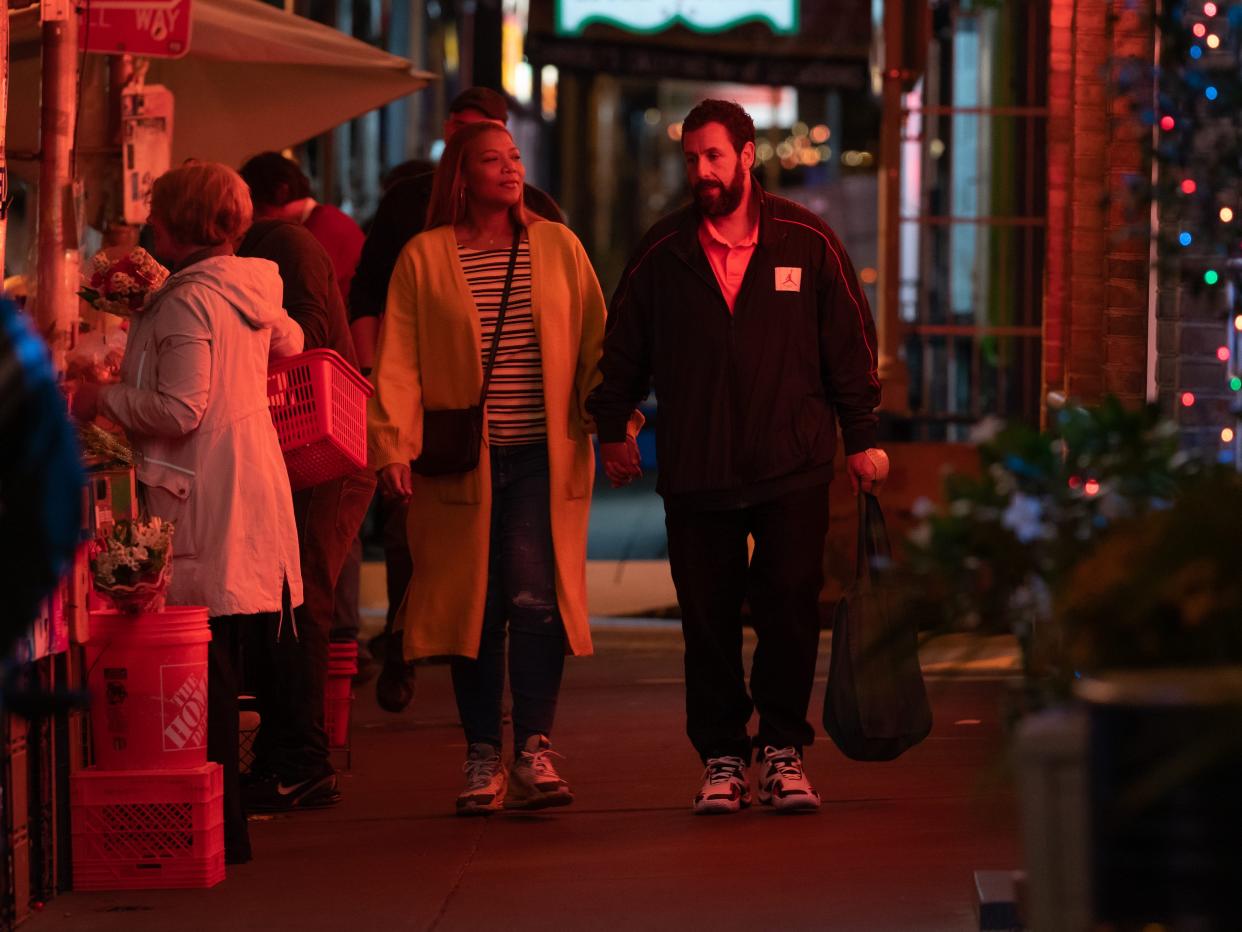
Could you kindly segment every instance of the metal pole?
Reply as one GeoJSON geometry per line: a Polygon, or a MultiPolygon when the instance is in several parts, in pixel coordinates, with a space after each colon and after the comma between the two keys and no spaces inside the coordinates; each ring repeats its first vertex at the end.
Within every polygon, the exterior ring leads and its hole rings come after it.
{"type": "Polygon", "coordinates": [[[66,258],[67,228],[72,219],[73,138],[76,95],[77,18],[70,3],[65,0],[44,0],[42,7],[42,85],[40,139],[40,173],[38,199],[38,239],[36,324],[48,342],[56,369],[63,370],[68,335],[76,312],[76,298],[67,279],[70,266],[66,258]]]}
{"type": "Polygon", "coordinates": [[[899,312],[900,275],[900,169],[903,80],[903,28],[904,0],[884,0],[883,38],[884,48],[880,149],[879,208],[879,310],[877,322],[879,347],[879,376],[884,386],[882,409],[902,416],[909,413],[909,377],[906,365],[900,357],[901,327],[899,312]]]}
{"type": "Polygon", "coordinates": [[[9,184],[6,149],[6,133],[8,110],[8,98],[10,59],[10,39],[9,6],[8,0],[0,0],[0,285],[4,278],[7,232],[7,217],[9,197],[9,184]]]}

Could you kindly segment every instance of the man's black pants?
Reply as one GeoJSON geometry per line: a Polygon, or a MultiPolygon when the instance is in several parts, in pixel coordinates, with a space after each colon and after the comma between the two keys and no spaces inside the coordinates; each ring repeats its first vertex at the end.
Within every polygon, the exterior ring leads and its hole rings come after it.
{"type": "Polygon", "coordinates": [[[252,634],[247,644],[247,666],[258,700],[261,722],[255,748],[255,768],[275,774],[288,784],[318,776],[328,765],[329,754],[324,718],[324,692],[327,673],[329,636],[333,623],[336,585],[343,566],[366,513],[377,483],[373,472],[363,471],[294,493],[294,510],[299,539],[304,602],[294,610],[294,620],[277,616],[252,634]]]}
{"type": "Polygon", "coordinates": [[[813,742],[814,732],[806,717],[814,678],[820,631],[818,598],[823,582],[822,564],[828,521],[828,487],[825,483],[756,505],[731,510],[668,510],[666,516],[671,570],[681,608],[685,650],[687,734],[702,759],[733,754],[749,761],[753,750],[747,727],[753,710],[759,710],[759,729],[753,745],[801,748],[813,742]],[[742,656],[743,634],[741,612],[743,601],[748,599],[757,639],[748,694],[742,656]],[[748,536],[754,536],[755,548],[748,567],[748,536]]]}

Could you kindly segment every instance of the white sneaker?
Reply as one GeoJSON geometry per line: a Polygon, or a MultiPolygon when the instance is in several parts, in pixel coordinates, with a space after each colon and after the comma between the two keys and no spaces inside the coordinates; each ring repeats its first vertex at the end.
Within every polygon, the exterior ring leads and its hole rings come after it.
{"type": "Polygon", "coordinates": [[[696,814],[732,814],[751,804],[751,793],[747,777],[748,764],[743,758],[735,756],[722,756],[708,759],[702,785],[694,800],[693,809],[696,814]]]}
{"type": "Polygon", "coordinates": [[[805,775],[801,758],[793,747],[777,748],[766,746],[761,756],[761,775],[759,793],[760,802],[765,805],[772,805],[779,813],[816,811],[821,805],[820,796],[805,775]]]}
{"type": "Polygon", "coordinates": [[[511,771],[509,793],[504,802],[504,808],[532,810],[570,805],[574,798],[568,784],[557,772],[551,758],[560,755],[551,750],[549,740],[544,735],[533,735],[527,740],[525,748],[518,752],[511,771]]]}
{"type": "Polygon", "coordinates": [[[507,777],[498,749],[488,744],[470,744],[467,759],[463,766],[467,784],[466,789],[456,798],[456,814],[463,816],[486,815],[501,809],[506,795],[507,777]]]}

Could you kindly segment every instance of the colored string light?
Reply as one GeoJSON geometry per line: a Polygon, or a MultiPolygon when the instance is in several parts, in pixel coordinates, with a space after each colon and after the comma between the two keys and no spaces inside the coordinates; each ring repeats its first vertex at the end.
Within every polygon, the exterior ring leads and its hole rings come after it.
{"type": "Polygon", "coordinates": [[[1227,362],[1230,358],[1230,349],[1226,346],[1222,346],[1218,348],[1216,355],[1218,359],[1223,362],[1227,362]]]}
{"type": "Polygon", "coordinates": [[[1195,401],[1195,397],[1193,393],[1189,392],[1183,392],[1180,399],[1182,406],[1188,408],[1194,405],[1195,401]]]}
{"type": "Polygon", "coordinates": [[[1234,326],[1236,331],[1242,331],[1242,313],[1234,317],[1234,326]]]}
{"type": "Polygon", "coordinates": [[[1068,485],[1070,489],[1075,490],[1079,489],[1082,485],[1082,479],[1078,476],[1071,476],[1068,481],[1068,485]]]}
{"type": "Polygon", "coordinates": [[[1205,2],[1203,10],[1205,16],[1212,17],[1217,14],[1218,10],[1217,4],[1213,2],[1205,2]]]}
{"type": "Polygon", "coordinates": [[[1219,280],[1219,275],[1216,270],[1210,269],[1204,273],[1204,282],[1209,285],[1215,285],[1219,280]]]}
{"type": "Polygon", "coordinates": [[[1226,427],[1221,432],[1221,439],[1223,443],[1229,443],[1233,442],[1236,433],[1230,428],[1226,427]]]}
{"type": "Polygon", "coordinates": [[[1193,34],[1198,38],[1203,38],[1206,33],[1206,26],[1202,23],[1195,23],[1192,29],[1193,34]]]}
{"type": "Polygon", "coordinates": [[[1214,86],[1208,86],[1205,91],[1205,97],[1210,101],[1216,100],[1218,96],[1218,89],[1214,86]]]}
{"type": "Polygon", "coordinates": [[[1231,222],[1234,218],[1234,212],[1230,207],[1226,206],[1220,209],[1219,214],[1220,220],[1225,223],[1231,222]]]}
{"type": "Polygon", "coordinates": [[[1167,132],[1171,131],[1175,128],[1176,123],[1173,117],[1169,115],[1166,115],[1161,118],[1160,123],[1161,129],[1167,132]]]}
{"type": "Polygon", "coordinates": [[[1205,42],[1209,48],[1215,50],[1221,45],[1221,41],[1218,35],[1214,34],[1207,35],[1205,42]]]}
{"type": "Polygon", "coordinates": [[[1184,179],[1180,186],[1182,193],[1189,195],[1194,194],[1197,189],[1196,182],[1192,179],[1184,179]]]}
{"type": "Polygon", "coordinates": [[[1095,496],[1100,490],[1100,483],[1094,479],[1088,479],[1084,485],[1084,491],[1087,496],[1095,496]]]}
{"type": "Polygon", "coordinates": [[[1242,390],[1242,378],[1235,376],[1229,380],[1229,386],[1232,391],[1238,391],[1242,390]]]}
{"type": "Polygon", "coordinates": [[[1203,49],[1197,45],[1191,47],[1189,53],[1192,59],[1198,60],[1203,56],[1203,49]]]}
{"type": "Polygon", "coordinates": [[[1185,247],[1191,245],[1193,239],[1191,234],[1188,232],[1183,232],[1179,234],[1178,240],[1181,246],[1185,247]]]}

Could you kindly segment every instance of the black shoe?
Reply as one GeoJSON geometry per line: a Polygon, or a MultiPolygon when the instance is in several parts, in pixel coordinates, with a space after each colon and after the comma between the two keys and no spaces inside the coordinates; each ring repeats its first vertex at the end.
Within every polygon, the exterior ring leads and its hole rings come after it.
{"type": "Polygon", "coordinates": [[[318,775],[298,781],[286,782],[280,777],[271,774],[255,780],[242,788],[243,805],[247,812],[281,812],[302,809],[326,808],[339,802],[341,798],[337,785],[336,773],[330,766],[318,775]]]}
{"type": "Polygon", "coordinates": [[[399,640],[390,644],[377,680],[376,690],[377,702],[382,709],[391,713],[401,713],[407,708],[412,700],[414,691],[415,667],[413,663],[406,662],[403,658],[399,640]]]}

